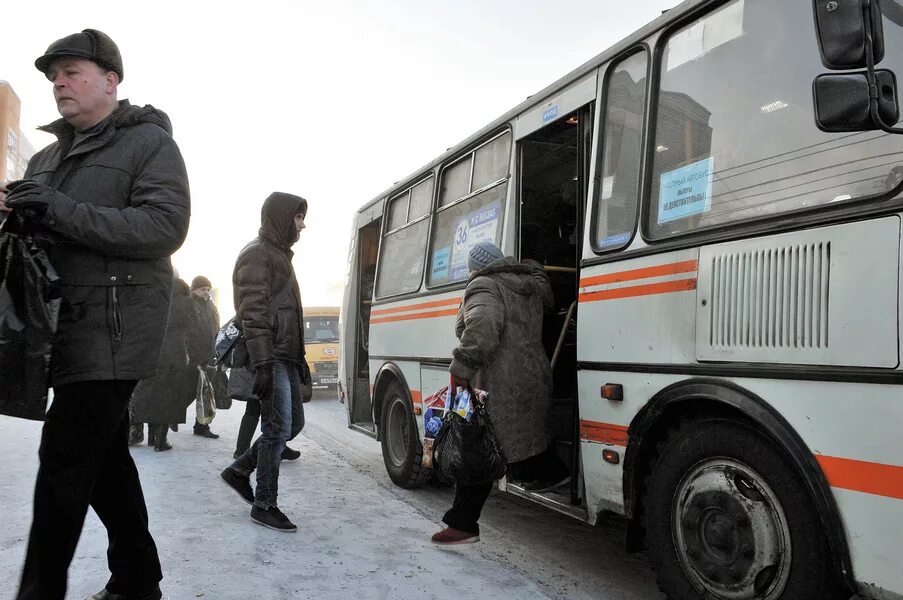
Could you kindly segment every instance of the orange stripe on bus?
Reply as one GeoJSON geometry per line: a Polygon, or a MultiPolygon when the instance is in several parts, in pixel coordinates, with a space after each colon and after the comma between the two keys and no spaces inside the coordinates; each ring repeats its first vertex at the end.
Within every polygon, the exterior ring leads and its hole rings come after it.
{"type": "Polygon", "coordinates": [[[628,427],[620,425],[584,420],[580,420],[580,436],[582,440],[622,446],[626,447],[628,438],[628,427]]]}
{"type": "Polygon", "coordinates": [[[376,316],[422,309],[453,305],[457,307],[460,304],[461,298],[453,298],[451,299],[447,299],[417,304],[371,311],[371,316],[376,316]]]}
{"type": "Polygon", "coordinates": [[[903,466],[884,464],[830,456],[816,455],[816,459],[824,472],[829,484],[834,487],[897,499],[903,499],[903,466]]]}
{"type": "Polygon", "coordinates": [[[579,294],[579,302],[588,302],[651,295],[696,290],[697,279],[693,278],[691,279],[682,279],[651,284],[640,285],[583,293],[579,294]]]}
{"type": "Polygon", "coordinates": [[[589,286],[635,280],[683,273],[694,272],[698,270],[698,260],[690,260],[680,262],[636,269],[625,271],[599,275],[580,280],[580,286],[584,287],[589,286]]]}
{"type": "Polygon", "coordinates": [[[447,316],[457,315],[459,309],[452,309],[450,310],[436,311],[421,313],[417,313],[401,315],[396,316],[371,319],[370,323],[371,325],[375,324],[402,321],[447,316]]]}

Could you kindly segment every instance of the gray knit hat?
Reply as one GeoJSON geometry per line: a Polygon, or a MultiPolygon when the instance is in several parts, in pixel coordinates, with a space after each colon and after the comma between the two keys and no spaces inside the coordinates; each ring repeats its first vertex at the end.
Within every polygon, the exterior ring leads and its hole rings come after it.
{"type": "Polygon", "coordinates": [[[470,271],[478,271],[499,260],[505,258],[503,252],[496,246],[492,243],[487,241],[481,241],[471,247],[468,256],[467,266],[470,271]]]}

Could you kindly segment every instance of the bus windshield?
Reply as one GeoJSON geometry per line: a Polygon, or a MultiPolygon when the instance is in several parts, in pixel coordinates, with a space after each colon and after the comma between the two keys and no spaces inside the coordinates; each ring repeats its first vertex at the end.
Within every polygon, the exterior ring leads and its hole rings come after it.
{"type": "Polygon", "coordinates": [[[313,316],[304,318],[304,334],[306,343],[334,343],[339,341],[338,316],[313,316]]]}

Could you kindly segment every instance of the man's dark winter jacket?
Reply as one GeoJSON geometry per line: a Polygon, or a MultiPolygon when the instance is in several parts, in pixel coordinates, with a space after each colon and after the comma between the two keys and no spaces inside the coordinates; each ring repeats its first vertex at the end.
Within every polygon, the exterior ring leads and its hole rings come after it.
{"type": "Polygon", "coordinates": [[[169,310],[172,278],[170,255],[180,247],[188,231],[190,208],[188,181],[182,156],[171,136],[169,117],[150,106],[139,108],[122,101],[116,111],[73,148],[74,130],[64,119],[42,128],[59,139],[35,155],[29,163],[25,176],[58,190],[40,224],[49,230],[50,258],[63,283],[63,298],[52,358],[51,384],[56,385],[89,380],[133,380],[153,377],[157,365],[169,310]]]}
{"type": "Polygon", "coordinates": [[[306,213],[306,201],[294,195],[274,193],[263,204],[260,234],[239,253],[233,272],[233,292],[236,315],[246,341],[251,367],[277,359],[302,364],[304,355],[303,315],[299,289],[291,261],[293,254],[290,249],[297,239],[293,218],[295,214],[306,213]],[[279,293],[289,285],[290,293],[279,293]],[[278,297],[279,301],[271,307],[272,300],[278,297]]]}

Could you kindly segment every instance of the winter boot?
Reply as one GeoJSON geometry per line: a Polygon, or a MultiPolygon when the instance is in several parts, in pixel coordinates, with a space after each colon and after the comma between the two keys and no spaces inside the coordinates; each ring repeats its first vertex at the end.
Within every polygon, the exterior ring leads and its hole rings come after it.
{"type": "Polygon", "coordinates": [[[158,426],[149,422],[147,426],[148,431],[147,438],[147,445],[154,448],[158,431],[158,426]]]}
{"type": "Polygon", "coordinates": [[[167,441],[168,429],[165,424],[158,426],[158,429],[154,447],[155,451],[160,452],[170,450],[174,447],[167,441]]]}
{"type": "Polygon", "coordinates": [[[134,446],[139,445],[144,441],[144,424],[140,423],[136,424],[130,425],[129,434],[129,438],[128,442],[130,446],[134,446]]]}

